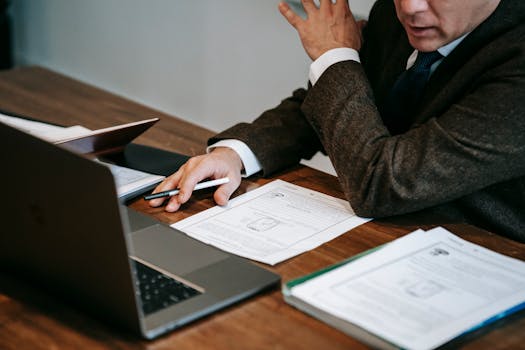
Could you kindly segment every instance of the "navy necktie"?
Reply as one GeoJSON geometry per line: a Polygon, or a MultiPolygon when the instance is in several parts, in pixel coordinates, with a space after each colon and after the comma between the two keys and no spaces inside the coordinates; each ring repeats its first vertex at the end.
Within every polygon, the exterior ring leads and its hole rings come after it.
{"type": "Polygon", "coordinates": [[[419,52],[414,65],[399,76],[386,99],[383,115],[383,120],[392,135],[399,134],[408,130],[412,121],[411,113],[418,103],[430,74],[430,67],[437,61],[443,57],[438,51],[426,52],[419,52]]]}

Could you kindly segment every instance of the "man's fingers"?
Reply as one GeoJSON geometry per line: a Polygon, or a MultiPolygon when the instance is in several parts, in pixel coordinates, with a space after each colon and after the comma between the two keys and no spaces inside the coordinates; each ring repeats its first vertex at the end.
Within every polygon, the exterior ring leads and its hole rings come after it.
{"type": "Polygon", "coordinates": [[[320,0],[320,4],[319,8],[321,16],[325,17],[329,17],[331,15],[332,11],[332,0],[320,0]]]}
{"type": "MultiPolygon", "coordinates": [[[[171,190],[176,188],[180,180],[182,174],[179,170],[177,172],[168,177],[163,181],[154,189],[153,193],[156,193],[171,190]]],[[[163,204],[166,199],[167,198],[158,198],[149,201],[149,205],[153,207],[157,207],[163,204]]]]}
{"type": "Polygon", "coordinates": [[[178,184],[179,192],[177,195],[171,197],[167,205],[166,206],[165,210],[169,212],[173,212],[178,210],[182,204],[186,203],[190,198],[192,194],[196,184],[204,177],[199,176],[198,172],[190,172],[186,171],[183,176],[182,175],[178,184]]]}
{"type": "Polygon", "coordinates": [[[188,201],[191,196],[196,184],[199,182],[198,178],[191,177],[187,177],[183,179],[182,179],[180,184],[179,187],[180,190],[178,195],[177,196],[177,201],[180,205],[188,201]]]}
{"type": "Polygon", "coordinates": [[[302,5],[307,15],[310,15],[313,11],[317,11],[318,10],[313,0],[302,0],[302,5]]]}
{"type": "Polygon", "coordinates": [[[174,196],[170,198],[168,203],[165,208],[165,211],[170,212],[174,212],[178,210],[180,208],[181,204],[178,199],[178,196],[174,196]]]}
{"type": "Polygon", "coordinates": [[[173,174],[165,179],[155,188],[154,193],[160,192],[162,191],[171,190],[175,188],[180,180],[181,175],[181,171],[177,171],[177,172],[173,174]]]}
{"type": "Polygon", "coordinates": [[[288,4],[281,2],[278,7],[281,13],[291,25],[295,28],[299,25],[302,20],[299,16],[292,11],[288,4]]]}
{"type": "Polygon", "coordinates": [[[336,2],[334,5],[334,9],[336,14],[344,13],[348,11],[351,11],[348,2],[348,0],[336,0],[336,2]]]}
{"type": "Polygon", "coordinates": [[[182,204],[188,201],[194,189],[195,185],[205,179],[210,178],[216,175],[215,170],[210,163],[202,162],[202,158],[193,158],[188,161],[187,168],[180,180],[179,185],[178,203],[182,204]]]}
{"type": "Polygon", "coordinates": [[[217,204],[223,206],[221,205],[226,205],[229,199],[235,190],[239,187],[241,181],[236,178],[230,177],[230,182],[226,184],[224,184],[218,187],[214,194],[214,199],[217,204]]]}
{"type": "Polygon", "coordinates": [[[190,158],[177,172],[166,179],[155,189],[155,193],[170,190],[177,188],[179,190],[178,194],[167,199],[163,198],[156,199],[149,201],[150,205],[155,207],[167,202],[165,210],[169,212],[177,211],[181,206],[189,200],[195,187],[198,183],[207,179],[217,179],[228,176],[230,180],[229,184],[224,184],[216,190],[218,200],[218,204],[225,204],[231,195],[239,185],[241,180],[242,161],[235,151],[229,148],[217,147],[211,153],[190,158]]]}
{"type": "Polygon", "coordinates": [[[337,0],[335,4],[334,5],[334,16],[337,18],[344,18],[349,15],[350,15],[351,17],[352,13],[347,0],[337,0]]]}

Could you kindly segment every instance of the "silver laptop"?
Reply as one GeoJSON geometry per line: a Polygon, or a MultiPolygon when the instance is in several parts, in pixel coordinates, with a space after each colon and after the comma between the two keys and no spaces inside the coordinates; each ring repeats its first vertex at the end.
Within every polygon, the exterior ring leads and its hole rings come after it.
{"type": "Polygon", "coordinates": [[[153,338],[273,286],[279,282],[279,276],[242,258],[231,255],[195,240],[147,216],[138,213],[119,204],[112,175],[108,168],[83,157],[0,123],[0,157],[3,198],[0,202],[2,225],[0,236],[0,269],[5,269],[73,302],[104,320],[131,330],[149,339],[153,338]]]}

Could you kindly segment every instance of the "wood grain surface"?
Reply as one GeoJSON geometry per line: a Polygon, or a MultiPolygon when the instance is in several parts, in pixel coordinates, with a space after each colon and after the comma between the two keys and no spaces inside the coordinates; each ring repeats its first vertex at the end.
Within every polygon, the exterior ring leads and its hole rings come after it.
{"type": "MultiPolygon", "coordinates": [[[[153,341],[145,341],[135,336],[110,327],[100,320],[93,319],[51,295],[47,295],[29,281],[22,281],[2,272],[0,266],[0,349],[266,349],[368,349],[366,345],[303,313],[286,304],[279,289],[275,289],[220,311],[153,341]]],[[[0,71],[0,110],[66,126],[82,125],[91,129],[96,129],[152,117],[160,117],[161,121],[135,141],[139,143],[190,155],[204,153],[206,139],[214,133],[206,129],[40,67],[25,67],[7,71],[0,71]]],[[[383,220],[375,220],[356,228],[317,248],[274,266],[260,265],[281,275],[283,282],[314,271],[368,249],[392,240],[421,227],[427,229],[440,224],[465,239],[516,258],[525,260],[525,245],[462,223],[441,222],[437,219],[413,215],[383,220]]],[[[525,348],[525,319],[523,312],[447,344],[446,348],[483,349],[514,349],[525,348]]],[[[244,180],[235,196],[262,185],[277,178],[343,199],[343,194],[335,177],[304,166],[298,166],[268,179],[256,177],[244,180]]],[[[140,198],[129,205],[166,223],[175,222],[214,205],[209,191],[198,191],[178,213],[165,213],[162,208],[151,208],[140,198]]],[[[9,150],[15,157],[17,150],[9,150]]]]}

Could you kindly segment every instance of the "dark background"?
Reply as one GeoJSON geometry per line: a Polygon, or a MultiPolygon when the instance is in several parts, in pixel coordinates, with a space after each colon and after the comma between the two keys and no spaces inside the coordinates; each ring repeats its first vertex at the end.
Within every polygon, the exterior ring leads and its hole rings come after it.
{"type": "Polygon", "coordinates": [[[8,0],[0,0],[0,69],[7,69],[12,67],[11,36],[11,31],[10,18],[8,12],[9,5],[10,5],[8,0]]]}

